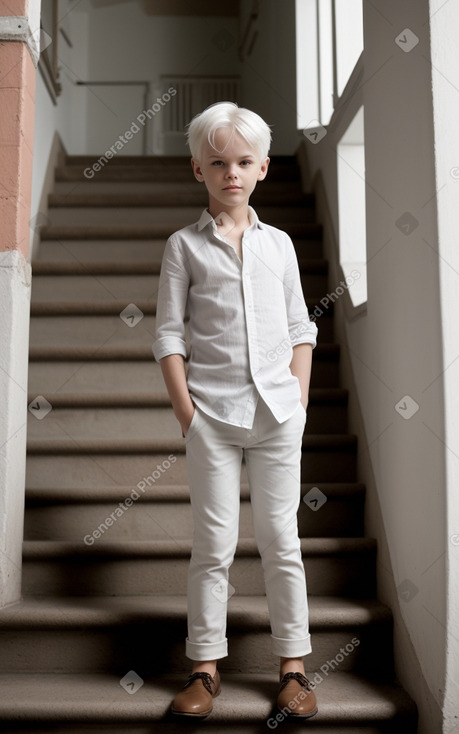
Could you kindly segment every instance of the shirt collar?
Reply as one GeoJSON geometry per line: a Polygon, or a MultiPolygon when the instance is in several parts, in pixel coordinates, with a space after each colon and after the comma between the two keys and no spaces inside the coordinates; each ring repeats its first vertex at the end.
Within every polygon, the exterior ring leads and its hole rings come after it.
{"type": "MultiPolygon", "coordinates": [[[[216,226],[213,218],[206,208],[204,209],[197,223],[198,231],[202,231],[205,227],[212,223],[212,229],[216,230],[216,226]]],[[[248,209],[250,225],[250,228],[255,227],[259,229],[263,229],[263,224],[259,220],[258,216],[254,209],[249,205],[248,209]]]]}

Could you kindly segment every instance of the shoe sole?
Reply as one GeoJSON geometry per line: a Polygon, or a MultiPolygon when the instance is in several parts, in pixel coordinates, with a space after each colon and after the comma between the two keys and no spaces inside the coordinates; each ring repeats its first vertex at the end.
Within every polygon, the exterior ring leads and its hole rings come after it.
{"type": "Polygon", "coordinates": [[[287,716],[287,718],[292,719],[306,719],[311,718],[317,714],[318,712],[318,708],[315,709],[315,710],[309,713],[303,714],[295,714],[291,711],[287,716]]]}

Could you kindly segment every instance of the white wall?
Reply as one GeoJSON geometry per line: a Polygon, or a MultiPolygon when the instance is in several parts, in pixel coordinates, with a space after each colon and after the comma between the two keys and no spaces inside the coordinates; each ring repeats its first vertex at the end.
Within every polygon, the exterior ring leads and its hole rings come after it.
{"type": "Polygon", "coordinates": [[[440,0],[430,0],[430,11],[432,19],[431,32],[431,52],[433,67],[434,124],[436,153],[436,180],[438,217],[443,348],[442,354],[444,370],[442,381],[445,416],[443,425],[438,432],[438,441],[444,441],[447,497],[446,516],[447,529],[445,543],[447,570],[447,600],[446,675],[444,713],[444,730],[446,734],[457,734],[459,690],[459,503],[459,460],[457,448],[459,444],[459,360],[459,333],[457,321],[457,295],[459,291],[459,223],[457,215],[457,204],[459,193],[459,133],[457,124],[459,109],[457,90],[454,85],[459,58],[456,33],[450,31],[459,28],[459,8],[457,3],[451,3],[443,8],[440,0]]]}
{"type": "MultiPolygon", "coordinates": [[[[154,84],[158,83],[160,75],[237,75],[239,71],[237,51],[238,23],[237,18],[200,17],[145,16],[140,3],[128,2],[114,6],[92,9],[90,13],[89,47],[89,81],[134,81],[144,80],[154,84]]],[[[100,87],[92,87],[88,102],[88,134],[87,153],[100,155],[129,128],[144,109],[143,89],[139,87],[100,87]]],[[[142,153],[142,130],[120,151],[120,155],[137,155],[142,153]]],[[[184,136],[182,155],[189,155],[184,136]]],[[[168,104],[176,104],[176,97],[168,104]]]]}
{"type": "Polygon", "coordinates": [[[358,400],[354,413],[361,413],[365,435],[360,436],[359,465],[367,468],[368,502],[367,533],[379,538],[378,573],[379,595],[394,611],[396,671],[403,685],[410,691],[420,709],[420,734],[441,732],[441,710],[445,688],[446,626],[446,509],[444,425],[445,416],[442,374],[446,366],[440,299],[435,168],[430,53],[428,30],[429,9],[427,0],[387,1],[382,8],[364,3],[365,41],[363,76],[343,107],[332,119],[326,136],[317,146],[305,142],[312,177],[320,168],[330,209],[330,228],[339,233],[337,190],[336,145],[360,105],[364,103],[366,153],[368,301],[366,310],[355,318],[347,318],[343,302],[338,302],[338,323],[342,323],[358,400]],[[421,40],[406,54],[394,40],[407,27],[421,40]],[[395,223],[407,211],[419,222],[408,236],[395,223]],[[416,413],[405,420],[412,402],[420,406],[416,413]]]}
{"type": "MultiPolygon", "coordinates": [[[[282,155],[293,155],[298,145],[298,135],[296,131],[296,113],[295,0],[264,0],[260,4],[260,13],[254,28],[258,33],[251,54],[245,57],[242,64],[242,88],[241,103],[261,115],[272,128],[273,138],[271,154],[282,155]]],[[[241,0],[241,14],[244,22],[252,5],[252,0],[241,0]]]]}
{"type": "Polygon", "coordinates": [[[41,74],[37,69],[34,154],[33,169],[31,218],[31,254],[37,238],[33,227],[46,223],[46,210],[43,193],[48,164],[56,132],[69,154],[83,153],[86,148],[87,127],[86,120],[86,103],[88,93],[86,89],[76,86],[75,81],[87,77],[88,39],[88,14],[77,7],[73,10],[71,0],[60,0],[60,17],[65,17],[63,24],[73,44],[73,48],[69,47],[60,35],[58,41],[58,54],[62,92],[57,99],[57,105],[53,104],[41,74]]]}

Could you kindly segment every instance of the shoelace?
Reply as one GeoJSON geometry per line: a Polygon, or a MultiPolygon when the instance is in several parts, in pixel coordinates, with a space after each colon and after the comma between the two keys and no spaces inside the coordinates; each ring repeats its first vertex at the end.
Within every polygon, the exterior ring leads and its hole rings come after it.
{"type": "Polygon", "coordinates": [[[301,687],[310,692],[311,692],[311,685],[309,680],[302,673],[298,672],[289,672],[282,677],[280,692],[284,689],[290,680],[296,680],[301,686],[301,687]]]}
{"type": "Polygon", "coordinates": [[[184,687],[185,688],[187,687],[196,680],[201,679],[204,687],[212,696],[212,687],[211,687],[214,682],[214,680],[210,674],[205,672],[198,672],[189,676],[188,680],[184,687]]]}

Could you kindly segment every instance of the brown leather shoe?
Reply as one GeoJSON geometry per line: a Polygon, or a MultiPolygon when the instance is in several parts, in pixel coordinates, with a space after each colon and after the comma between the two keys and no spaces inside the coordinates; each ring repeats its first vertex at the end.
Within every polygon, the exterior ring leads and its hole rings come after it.
{"type": "Polygon", "coordinates": [[[177,695],[174,699],[172,705],[172,713],[184,716],[199,717],[203,718],[211,713],[213,699],[220,694],[220,677],[217,670],[213,678],[209,673],[203,672],[198,672],[190,675],[184,688],[177,695]]]}
{"type": "Polygon", "coordinates": [[[310,681],[301,673],[297,672],[289,672],[282,677],[277,703],[278,708],[282,713],[287,714],[293,718],[309,718],[314,716],[318,711],[316,697],[312,689],[310,681]]]}

